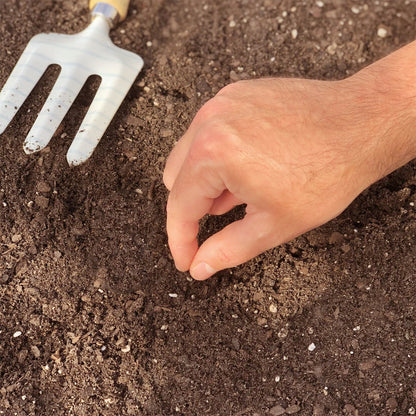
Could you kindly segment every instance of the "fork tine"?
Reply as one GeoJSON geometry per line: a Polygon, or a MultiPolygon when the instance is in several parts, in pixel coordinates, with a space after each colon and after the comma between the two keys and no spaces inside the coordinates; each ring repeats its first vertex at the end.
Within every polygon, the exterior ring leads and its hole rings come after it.
{"type": "Polygon", "coordinates": [[[59,126],[81,89],[87,79],[87,75],[75,73],[72,70],[67,72],[63,69],[35,122],[27,136],[24,145],[24,151],[28,154],[36,152],[44,148],[49,142],[59,126]]]}
{"type": "Polygon", "coordinates": [[[0,134],[3,133],[19,109],[50,64],[52,63],[48,58],[40,53],[29,43],[18,61],[16,65],[2,89],[0,93],[0,134]]]}
{"type": "Polygon", "coordinates": [[[117,80],[117,85],[113,82],[106,82],[103,80],[79,129],[67,153],[67,160],[70,166],[75,166],[84,162],[90,157],[106,130],[131,86],[131,83],[121,80],[117,80]]]}

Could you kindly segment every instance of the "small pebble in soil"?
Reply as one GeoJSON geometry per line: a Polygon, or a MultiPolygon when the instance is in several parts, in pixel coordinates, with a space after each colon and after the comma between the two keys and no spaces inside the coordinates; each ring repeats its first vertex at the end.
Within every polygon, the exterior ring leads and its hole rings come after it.
{"type": "Polygon", "coordinates": [[[295,29],[294,28],[291,32],[291,35],[293,39],[296,39],[298,36],[298,31],[295,29]]]}
{"type": "Polygon", "coordinates": [[[328,46],[326,50],[327,50],[328,54],[333,55],[336,53],[337,45],[334,41],[332,44],[328,46]]]}
{"type": "Polygon", "coordinates": [[[290,405],[286,410],[286,414],[290,415],[298,413],[301,409],[300,408],[298,405],[290,405]]]}
{"type": "Polygon", "coordinates": [[[16,338],[22,335],[22,332],[21,331],[17,331],[13,334],[13,338],[16,338]]]}
{"type": "Polygon", "coordinates": [[[275,406],[269,410],[269,413],[274,416],[280,416],[285,414],[286,410],[280,405],[277,405],[275,406]]]}
{"type": "Polygon", "coordinates": [[[49,193],[51,190],[51,186],[47,183],[43,181],[42,181],[37,184],[37,191],[43,193],[49,193]]]}
{"type": "Polygon", "coordinates": [[[343,410],[345,414],[349,415],[351,415],[349,414],[354,415],[356,410],[354,406],[350,404],[347,404],[345,405],[343,410]]]}
{"type": "Polygon", "coordinates": [[[21,241],[22,237],[20,234],[16,234],[11,237],[11,241],[14,243],[17,243],[21,241]]]}
{"type": "Polygon", "coordinates": [[[408,414],[411,415],[415,415],[416,413],[416,411],[414,407],[410,407],[408,411],[408,414]]]}
{"type": "Polygon", "coordinates": [[[388,32],[384,27],[379,27],[377,31],[377,35],[382,38],[385,38],[387,36],[388,32]]]}
{"type": "Polygon", "coordinates": [[[260,326],[265,326],[267,323],[267,319],[260,317],[257,320],[257,324],[260,326]]]}
{"type": "Polygon", "coordinates": [[[33,345],[32,347],[31,345],[31,350],[32,354],[36,357],[34,358],[39,358],[41,354],[39,348],[37,346],[33,345]]]}
{"type": "Polygon", "coordinates": [[[353,6],[352,8],[351,6],[351,11],[355,14],[359,14],[360,10],[359,7],[355,6],[353,6]]]}
{"type": "Polygon", "coordinates": [[[272,304],[269,306],[269,311],[272,313],[277,313],[277,309],[278,310],[276,305],[272,304]]]}
{"type": "Polygon", "coordinates": [[[169,297],[173,298],[177,298],[178,296],[178,294],[174,293],[169,293],[169,297]]]}
{"type": "Polygon", "coordinates": [[[320,403],[315,403],[314,407],[313,408],[313,416],[324,416],[325,414],[325,406],[320,403]]]}
{"type": "Polygon", "coordinates": [[[285,327],[283,327],[283,329],[282,327],[278,333],[278,337],[281,339],[283,339],[286,338],[288,335],[288,329],[285,327]]]}
{"type": "Polygon", "coordinates": [[[395,412],[398,406],[397,400],[393,397],[390,397],[386,402],[385,407],[389,414],[391,414],[395,412]]]}
{"type": "Polygon", "coordinates": [[[316,345],[313,343],[312,343],[308,346],[308,350],[311,352],[312,352],[316,349],[316,345]]]}
{"type": "Polygon", "coordinates": [[[316,0],[316,4],[317,6],[322,8],[324,5],[324,3],[323,2],[318,0],[317,2],[316,0]]]}
{"type": "Polygon", "coordinates": [[[130,344],[127,344],[125,347],[121,348],[121,350],[123,353],[127,353],[130,352],[131,349],[130,344]]]}

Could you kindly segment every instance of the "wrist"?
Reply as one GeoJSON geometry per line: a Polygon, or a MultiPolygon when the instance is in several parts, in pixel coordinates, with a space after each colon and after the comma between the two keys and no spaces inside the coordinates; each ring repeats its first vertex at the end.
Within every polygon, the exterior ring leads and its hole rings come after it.
{"type": "Polygon", "coordinates": [[[416,157],[416,42],[414,42],[365,68],[343,82],[353,95],[353,101],[357,103],[358,109],[362,114],[363,132],[363,138],[366,142],[362,149],[369,152],[368,166],[372,167],[374,175],[373,181],[377,181],[416,157]]]}

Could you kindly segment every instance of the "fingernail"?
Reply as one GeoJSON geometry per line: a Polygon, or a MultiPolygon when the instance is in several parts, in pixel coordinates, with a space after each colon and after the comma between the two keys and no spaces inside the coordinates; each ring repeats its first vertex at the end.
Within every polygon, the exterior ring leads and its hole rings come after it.
{"type": "Polygon", "coordinates": [[[191,268],[190,273],[193,278],[197,280],[204,280],[208,278],[213,275],[216,271],[209,264],[205,263],[199,263],[199,264],[191,268]]]}

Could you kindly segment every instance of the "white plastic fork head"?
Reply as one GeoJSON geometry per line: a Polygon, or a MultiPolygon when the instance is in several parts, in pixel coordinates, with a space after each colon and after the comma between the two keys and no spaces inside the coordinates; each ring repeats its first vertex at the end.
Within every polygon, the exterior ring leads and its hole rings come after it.
{"type": "Polygon", "coordinates": [[[53,34],[41,34],[32,38],[0,93],[0,134],[3,132],[49,65],[56,64],[61,67],[61,71],[53,88],[35,122],[27,136],[24,145],[25,152],[29,154],[43,149],[49,142],[89,76],[98,75],[102,80],[88,111],[67,153],[68,163],[72,166],[81,164],[89,158],[93,152],[143,66],[143,61],[140,56],[115,46],[109,38],[110,21],[101,15],[96,15],[90,25],[83,31],[75,35],[53,34]]]}

